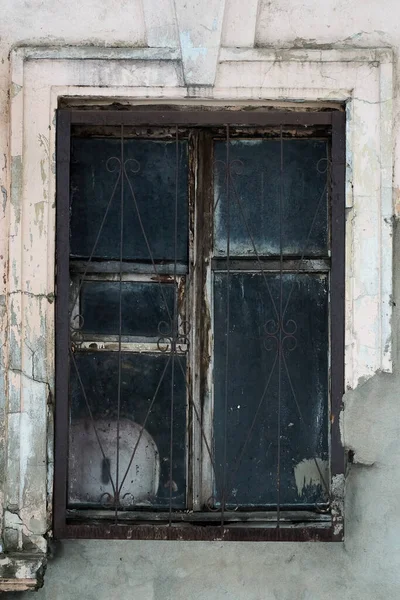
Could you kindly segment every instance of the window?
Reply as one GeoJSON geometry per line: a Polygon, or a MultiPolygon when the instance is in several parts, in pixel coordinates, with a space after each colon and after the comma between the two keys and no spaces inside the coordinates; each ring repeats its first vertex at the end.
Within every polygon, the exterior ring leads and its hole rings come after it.
{"type": "Polygon", "coordinates": [[[333,481],[344,469],[338,419],[343,388],[344,297],[344,113],[338,111],[291,113],[264,111],[173,110],[58,110],[57,153],[57,292],[55,531],[58,536],[142,537],[212,539],[335,539],[335,525],[342,517],[333,481]]]}

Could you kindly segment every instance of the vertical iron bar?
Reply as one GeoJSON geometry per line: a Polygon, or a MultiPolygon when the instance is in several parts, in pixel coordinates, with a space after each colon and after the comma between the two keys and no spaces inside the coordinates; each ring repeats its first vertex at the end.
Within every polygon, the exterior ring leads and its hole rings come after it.
{"type": "Polygon", "coordinates": [[[221,526],[223,529],[224,523],[224,515],[226,500],[226,472],[227,450],[227,415],[228,393],[228,380],[229,358],[230,300],[230,216],[230,132],[229,125],[226,125],[226,185],[227,207],[227,259],[226,282],[226,345],[225,368],[225,387],[224,410],[224,446],[223,469],[223,482],[222,495],[221,518],[221,526]]]}
{"type": "Polygon", "coordinates": [[[178,225],[178,197],[179,175],[179,137],[178,126],[176,126],[175,133],[175,153],[176,157],[175,178],[174,235],[174,270],[173,274],[174,280],[174,302],[173,313],[171,353],[172,353],[171,368],[171,396],[170,419],[170,454],[169,458],[170,462],[169,473],[169,527],[172,523],[172,503],[173,449],[174,404],[175,367],[175,360],[177,337],[177,285],[177,247],[178,225]]]}
{"type": "Polygon", "coordinates": [[[280,470],[281,436],[281,403],[282,381],[282,354],[283,350],[282,346],[283,316],[283,244],[282,240],[283,230],[283,218],[282,214],[283,210],[283,142],[282,124],[280,127],[280,184],[279,207],[279,221],[280,243],[280,290],[279,313],[279,328],[278,351],[278,358],[279,362],[278,371],[278,403],[277,426],[277,507],[277,528],[279,537],[280,519],[280,470]]]}
{"type": "MultiPolygon", "coordinates": [[[[93,428],[94,433],[99,446],[100,451],[103,457],[104,461],[107,461],[107,458],[96,427],[94,418],[82,380],[78,367],[74,354],[73,350],[71,348],[70,355],[71,359],[74,367],[81,391],[85,401],[86,406],[93,428]]],[[[114,496],[116,491],[110,468],[107,462],[107,469],[114,496]]]]}
{"type": "Polygon", "coordinates": [[[116,525],[118,521],[118,512],[120,492],[119,487],[119,461],[120,439],[120,413],[122,378],[122,273],[123,251],[124,219],[124,178],[125,174],[124,163],[124,125],[121,123],[121,166],[122,170],[121,185],[120,227],[120,257],[119,280],[119,328],[118,351],[118,386],[117,409],[117,449],[116,466],[115,519],[116,525]]]}
{"type": "Polygon", "coordinates": [[[164,379],[164,377],[170,362],[170,357],[165,365],[155,391],[151,400],[146,414],[142,424],[140,428],[140,431],[133,450],[129,461],[120,485],[120,490],[121,490],[128,474],[134,458],[136,452],[145,430],[146,425],[151,413],[152,409],[157,398],[158,393],[164,379]]]}
{"type": "Polygon", "coordinates": [[[74,307],[79,298],[82,286],[83,286],[88,270],[90,264],[94,255],[98,243],[111,206],[114,199],[115,195],[119,182],[120,178],[123,177],[123,170],[121,165],[120,171],[117,179],[113,188],[112,194],[108,203],[104,214],[92,249],[79,283],[77,291],[70,306],[74,307]]]}
{"type": "MultiPolygon", "coordinates": [[[[199,340],[198,347],[202,344],[197,335],[197,324],[195,316],[197,307],[196,296],[193,292],[196,288],[196,260],[197,256],[196,237],[189,234],[194,232],[196,220],[195,214],[197,183],[197,169],[199,157],[199,137],[192,130],[189,134],[188,143],[189,169],[188,168],[189,232],[188,274],[185,281],[186,311],[186,319],[191,323],[190,327],[189,344],[191,350],[188,356],[187,373],[195,373],[200,362],[195,345],[194,340],[199,340]]],[[[186,404],[186,445],[186,509],[191,510],[198,508],[201,463],[200,456],[201,451],[199,442],[198,427],[194,418],[194,410],[190,401],[190,397],[201,398],[196,377],[189,376],[186,380],[185,394],[186,404]]],[[[182,365],[178,360],[179,371],[182,365]]]]}
{"type": "Polygon", "coordinates": [[[69,289],[69,200],[70,178],[70,113],[65,111],[57,111],[56,149],[57,169],[56,192],[56,301],[55,327],[56,331],[55,366],[55,395],[56,399],[55,418],[55,442],[54,500],[54,535],[58,538],[64,537],[66,518],[68,471],[68,454],[69,388],[69,289]]]}

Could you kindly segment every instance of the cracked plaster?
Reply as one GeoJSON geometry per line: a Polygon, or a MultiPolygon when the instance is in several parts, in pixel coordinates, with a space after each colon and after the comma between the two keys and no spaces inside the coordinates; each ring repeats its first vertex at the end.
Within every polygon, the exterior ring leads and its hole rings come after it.
{"type": "MultiPolygon", "coordinates": [[[[377,212],[367,213],[359,198],[370,196],[372,209],[375,201],[368,188],[372,183],[378,198],[382,179],[379,173],[382,167],[381,147],[372,142],[372,131],[379,132],[379,121],[386,112],[371,113],[373,106],[381,107],[387,103],[390,112],[389,98],[382,98],[381,83],[377,75],[381,69],[380,57],[385,61],[391,56],[386,52],[366,54],[365,63],[356,66],[357,76],[363,68],[368,84],[363,80],[356,95],[345,84],[353,80],[352,53],[318,53],[319,59],[326,58],[321,64],[306,63],[304,52],[293,52],[284,58],[277,54],[271,58],[271,51],[254,53],[250,50],[248,54],[232,52],[238,60],[233,62],[228,50],[221,57],[214,89],[208,94],[208,98],[219,98],[222,94],[237,97],[238,89],[230,87],[235,74],[242,74],[243,89],[253,102],[263,96],[270,100],[277,92],[272,92],[271,81],[275,81],[279,90],[278,99],[290,97],[295,93],[310,101],[318,99],[348,99],[349,135],[352,145],[352,186],[350,227],[348,238],[353,244],[351,258],[355,253],[354,245],[362,228],[361,222],[367,225],[377,212]],[[372,120],[373,128],[365,138],[356,139],[359,133],[355,128],[356,123],[362,123],[367,116],[372,120]],[[317,91],[308,87],[310,78],[317,86],[317,91]],[[368,164],[359,150],[368,152],[368,164]],[[290,79],[290,92],[284,90],[290,79]],[[331,88],[338,81],[340,86],[331,88]]],[[[46,345],[43,341],[42,331],[52,336],[51,315],[42,306],[42,300],[47,308],[53,297],[47,286],[49,282],[46,275],[51,267],[45,268],[37,262],[34,246],[43,240],[47,249],[53,248],[54,242],[48,234],[54,221],[53,205],[50,200],[54,189],[54,180],[50,163],[54,145],[53,135],[44,138],[44,132],[49,128],[48,119],[56,105],[57,97],[65,94],[64,90],[73,95],[97,95],[98,76],[96,72],[97,64],[92,62],[84,77],[76,49],[62,71],[55,70],[52,58],[57,51],[53,50],[42,58],[39,50],[22,50],[26,56],[33,55],[24,68],[24,84],[19,95],[14,98],[15,109],[12,114],[14,121],[18,118],[21,93],[33,100],[26,105],[25,116],[29,120],[29,111],[35,111],[36,125],[25,138],[23,152],[33,158],[29,167],[31,188],[36,185],[38,192],[43,194],[45,211],[50,211],[50,219],[45,228],[42,221],[44,213],[38,218],[34,206],[26,204],[26,215],[16,211],[13,220],[18,238],[20,225],[29,222],[29,230],[35,229],[37,239],[29,237],[33,252],[29,260],[23,263],[26,274],[42,272],[44,278],[24,278],[25,287],[21,289],[19,269],[15,269],[14,289],[8,294],[14,316],[11,325],[19,335],[17,314],[22,314],[21,305],[27,302],[31,316],[36,315],[36,322],[30,318],[23,327],[21,354],[9,371],[17,380],[20,392],[16,394],[15,403],[23,401],[23,390],[39,383],[51,393],[51,383],[46,380],[47,370],[39,380],[34,370],[36,364],[42,367],[50,362],[46,357],[46,345]],[[51,103],[46,111],[37,112],[36,107],[45,103],[48,89],[52,90],[51,103]],[[78,85],[85,83],[84,88],[71,85],[77,76],[78,85]],[[48,325],[43,328],[41,324],[44,317],[48,325]],[[36,353],[40,354],[39,361],[35,361],[36,353]],[[32,170],[33,164],[37,165],[36,171],[32,170]]],[[[376,287],[379,281],[371,277],[370,261],[364,275],[359,264],[349,261],[348,270],[352,275],[355,287],[348,289],[354,306],[361,302],[361,314],[349,312],[348,338],[357,342],[357,335],[364,335],[364,357],[352,348],[348,356],[347,378],[351,387],[355,386],[359,378],[371,375],[373,371],[366,360],[369,353],[379,369],[380,357],[373,352],[378,329],[364,331],[359,323],[365,321],[365,314],[378,318],[376,287]],[[356,360],[351,361],[355,353],[356,360]],[[357,285],[361,286],[357,293],[357,285]]],[[[126,83],[116,92],[114,85],[115,73],[109,79],[109,87],[101,90],[102,97],[130,96],[126,83]]],[[[155,88],[155,94],[163,93],[164,101],[185,96],[185,88],[155,88]]],[[[343,526],[340,515],[342,507],[339,501],[334,511],[339,517],[335,525],[338,534],[343,526]]],[[[26,459],[19,466],[20,481],[25,481],[26,459]]],[[[47,405],[47,396],[38,388],[41,406],[47,405]]],[[[150,57],[149,68],[160,68],[160,63],[152,63],[150,57]]],[[[335,483],[342,491],[344,483],[342,478],[335,483]]],[[[371,228],[369,243],[374,236],[377,228],[371,228]]],[[[16,182],[19,187],[21,175],[18,169],[16,182]]],[[[29,433],[29,418],[25,426],[25,435],[29,433]]],[[[102,72],[103,84],[107,81],[107,75],[102,72]]],[[[86,49],[81,49],[81,59],[85,57],[86,49]]],[[[146,87],[146,96],[151,95],[151,88],[146,87]]],[[[24,457],[24,448],[20,447],[20,455],[24,457]]],[[[14,73],[19,73],[16,60],[14,73]]],[[[136,87],[136,97],[142,92],[136,87]]],[[[126,82],[131,77],[126,72],[126,82]]],[[[200,89],[191,93],[199,94],[200,89]]],[[[46,453],[42,447],[42,457],[46,453]]],[[[29,509],[25,513],[29,519],[29,509]]],[[[17,51],[16,58],[22,55],[17,51]]]]}
{"type": "MultiPolygon", "coordinates": [[[[6,306],[0,344],[5,349],[7,330],[10,354],[2,369],[9,379],[3,386],[8,402],[8,494],[5,521],[19,548],[38,535],[39,547],[48,528],[46,505],[51,491],[51,426],[46,444],[49,393],[53,385],[51,344],[42,341],[52,336],[52,259],[44,266],[42,256],[53,257],[52,227],[54,160],[52,112],[57,95],[152,98],[165,102],[193,97],[212,101],[309,101],[348,101],[348,130],[347,237],[348,254],[358,260],[348,265],[348,278],[356,283],[363,235],[353,235],[363,203],[372,201],[380,183],[372,180],[368,171],[360,171],[353,149],[360,150],[352,137],[353,130],[391,105],[391,89],[383,89],[386,98],[367,93],[369,83],[375,78],[388,80],[384,65],[373,46],[400,46],[400,39],[393,0],[383,12],[379,3],[369,9],[339,0],[322,3],[284,0],[241,3],[234,0],[214,1],[207,15],[201,3],[147,0],[145,7],[136,0],[122,16],[110,0],[100,6],[91,0],[84,0],[72,16],[73,7],[60,9],[47,0],[29,6],[6,0],[2,18],[7,27],[0,43],[0,104],[4,108],[0,134],[11,169],[0,177],[3,199],[9,198],[14,212],[0,214],[0,256],[11,257],[9,281],[3,279],[6,306]],[[129,72],[129,66],[114,73],[109,89],[103,88],[110,71],[87,77],[83,68],[73,88],[69,85],[67,65],[52,71],[54,87],[36,89],[37,96],[24,96],[24,82],[31,86],[38,74],[34,68],[15,70],[10,89],[14,110],[25,110],[24,118],[33,130],[28,139],[22,129],[22,120],[13,120],[11,141],[8,137],[8,56],[11,46],[29,40],[46,46],[57,44],[65,47],[38,50],[50,57],[83,56],[73,45],[85,45],[86,59],[144,60],[140,69],[129,72]],[[189,44],[181,70],[179,64],[183,31],[189,44]],[[306,63],[322,61],[328,49],[330,60],[315,71],[306,63]],[[21,176],[21,157],[32,156],[29,169],[21,176]],[[31,250],[22,262],[22,237],[31,250]],[[40,212],[28,199],[34,195],[41,204],[40,212]],[[253,41],[279,48],[252,48],[253,41]],[[225,45],[240,45],[248,48],[220,48],[221,38],[225,45]],[[144,45],[146,39],[149,46],[164,46],[169,48],[129,48],[144,45]],[[34,423],[40,426],[33,437],[27,437],[34,423]],[[157,72],[151,80],[146,72],[155,65],[157,72]],[[48,146],[39,143],[38,135],[50,140],[48,146]],[[340,46],[369,46],[347,48],[346,60],[340,46]],[[34,484],[26,477],[31,466],[34,484]],[[163,62],[176,61],[166,71],[163,62]],[[126,48],[103,48],[95,46],[113,45],[126,48]],[[291,71],[283,68],[285,62],[292,65],[291,71]],[[7,236],[8,218],[12,225],[7,236]],[[37,448],[32,439],[41,440],[37,448]],[[356,72],[350,67],[359,62],[356,72]]],[[[346,478],[346,545],[314,544],[225,544],[132,542],[70,541],[57,546],[48,572],[46,587],[37,597],[98,599],[133,595],[150,600],[187,598],[188,588],[193,598],[243,598],[247,600],[356,600],[398,599],[400,514],[394,498],[400,497],[400,476],[397,351],[394,345],[394,375],[376,372],[391,365],[368,352],[378,346],[386,352],[391,327],[378,328],[373,339],[358,347],[353,334],[364,325],[368,339],[373,303],[380,305],[381,296],[366,293],[373,282],[366,274],[361,287],[349,290],[347,309],[348,321],[347,372],[351,369],[342,420],[343,440],[355,457],[346,478]],[[352,319],[361,299],[360,319],[352,319]]],[[[42,582],[43,544],[38,556],[32,556],[32,547],[19,554],[0,555],[4,590],[31,589],[42,582]]],[[[368,154],[369,168],[377,164],[388,181],[387,202],[381,206],[390,229],[381,231],[390,239],[392,167],[379,148],[368,154]]],[[[394,310],[392,326],[397,327],[398,273],[396,269],[393,297],[388,286],[381,288],[390,299],[385,310],[394,310]]],[[[373,235],[379,211],[364,222],[373,235]]],[[[368,152],[379,133],[374,130],[362,149],[368,152]]],[[[395,180],[400,189],[398,161],[394,165],[395,180]]],[[[382,140],[391,151],[390,131],[382,140]]],[[[391,282],[391,255],[385,255],[389,273],[391,282]]],[[[395,109],[396,138],[398,105],[395,109]]]]}

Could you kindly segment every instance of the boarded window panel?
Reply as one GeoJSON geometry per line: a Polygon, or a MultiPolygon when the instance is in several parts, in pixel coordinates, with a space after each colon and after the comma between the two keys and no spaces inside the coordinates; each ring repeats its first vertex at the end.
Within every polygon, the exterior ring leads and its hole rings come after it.
{"type": "MultiPolygon", "coordinates": [[[[174,260],[175,254],[174,232],[176,181],[176,143],[169,141],[141,140],[128,139],[124,143],[124,159],[126,170],[124,181],[124,219],[123,256],[125,260],[133,259],[150,262],[152,256],[154,260],[174,260]],[[150,248],[150,254],[145,237],[150,248]]],[[[121,191],[121,182],[118,178],[121,154],[121,142],[115,139],[95,138],[73,138],[71,153],[71,229],[70,244],[72,256],[87,258],[91,255],[109,201],[113,196],[99,240],[93,255],[96,259],[120,259],[121,191]]],[[[178,179],[178,221],[177,260],[187,262],[188,230],[187,201],[188,193],[188,162],[187,141],[179,141],[178,179]]]]}
{"type": "MultiPolygon", "coordinates": [[[[171,321],[174,309],[174,285],[143,282],[123,282],[121,286],[122,314],[122,335],[143,336],[157,337],[162,324],[162,331],[166,331],[171,321]]],[[[120,286],[119,282],[103,282],[87,282],[83,284],[81,292],[81,304],[80,313],[83,317],[83,326],[81,330],[85,333],[108,334],[119,334],[119,318],[120,286]]]]}
{"type": "MultiPolygon", "coordinates": [[[[280,200],[282,195],[282,250],[285,255],[326,255],[328,250],[327,161],[327,142],[319,140],[283,140],[283,173],[281,179],[281,140],[250,140],[234,140],[230,142],[229,152],[230,168],[229,207],[230,217],[230,254],[234,256],[275,255],[280,253],[280,200]]],[[[214,147],[215,161],[214,184],[215,219],[214,226],[214,252],[216,256],[225,256],[227,252],[227,205],[228,199],[226,187],[226,142],[216,141],[214,147]]]]}
{"type": "MultiPolygon", "coordinates": [[[[278,405],[281,411],[280,500],[282,506],[312,505],[326,500],[325,488],[321,483],[318,468],[324,473],[327,482],[328,438],[328,276],[319,274],[282,274],[283,308],[291,292],[290,300],[283,320],[286,333],[282,333],[283,357],[281,364],[281,392],[279,397],[279,373],[277,317],[271,297],[279,311],[280,291],[280,275],[265,274],[271,294],[261,273],[234,273],[229,279],[230,310],[227,411],[227,425],[226,502],[228,506],[260,506],[277,505],[278,421],[278,405]],[[237,462],[244,446],[242,460],[237,462]]],[[[227,274],[218,272],[214,277],[214,437],[217,471],[216,496],[221,501],[223,484],[225,405],[225,376],[227,309],[227,274]]]]}
{"type": "MultiPolygon", "coordinates": [[[[129,509],[138,506],[145,508],[164,508],[169,505],[171,417],[171,389],[172,361],[168,363],[170,354],[140,354],[123,352],[122,357],[122,368],[120,414],[120,485],[132,452],[144,424],[143,439],[139,446],[121,491],[122,505],[129,509]],[[145,420],[165,368],[165,373],[147,420],[145,420]]],[[[111,478],[116,481],[116,455],[118,395],[118,352],[78,352],[74,355],[93,419],[92,421],[75,368],[71,365],[70,392],[71,396],[69,466],[69,505],[101,505],[101,499],[104,493],[112,494],[112,486],[107,477],[108,469],[94,431],[95,427],[110,467],[111,478]]],[[[186,503],[186,384],[184,375],[186,364],[184,357],[175,358],[173,429],[172,508],[184,508],[186,503]]]]}

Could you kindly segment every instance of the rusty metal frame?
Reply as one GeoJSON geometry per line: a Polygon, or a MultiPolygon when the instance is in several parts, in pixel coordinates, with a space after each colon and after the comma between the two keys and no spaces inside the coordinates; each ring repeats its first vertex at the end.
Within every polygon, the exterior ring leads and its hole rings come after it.
{"type": "MultiPolygon", "coordinates": [[[[344,477],[345,458],[339,432],[339,417],[344,389],[344,295],[345,273],[345,115],[342,110],[296,112],[285,112],[266,110],[179,110],[172,106],[170,110],[85,110],[59,109],[57,116],[56,288],[56,383],[54,509],[53,525],[55,538],[109,538],[120,539],[274,541],[341,541],[343,537],[342,497],[332,498],[332,516],[331,520],[284,519],[278,528],[270,521],[252,522],[250,526],[244,522],[227,522],[221,526],[207,520],[199,523],[200,513],[195,521],[184,523],[178,518],[165,524],[155,521],[123,522],[116,525],[94,519],[83,521],[67,511],[68,404],[68,298],[69,276],[69,184],[71,129],[73,125],[98,126],[176,126],[200,128],[189,140],[198,165],[190,164],[194,179],[191,192],[194,206],[189,219],[191,234],[195,239],[192,276],[195,289],[203,292],[207,285],[207,274],[211,269],[208,258],[204,261],[196,260],[196,256],[204,255],[204,248],[211,248],[211,193],[205,174],[210,172],[211,155],[205,150],[208,133],[204,128],[230,125],[241,127],[299,127],[304,129],[321,126],[329,128],[331,133],[332,160],[331,169],[331,210],[332,236],[330,329],[331,333],[331,478],[344,477]]],[[[191,337],[200,340],[191,356],[192,392],[198,402],[211,392],[208,372],[210,353],[209,327],[204,328],[204,318],[197,309],[200,301],[195,293],[189,300],[195,317],[191,337]],[[196,378],[192,374],[200,367],[200,377],[196,378]]],[[[190,450],[189,455],[193,455],[193,448],[202,445],[201,435],[192,417],[188,443],[190,450]]],[[[189,508],[195,511],[200,509],[200,491],[193,480],[193,495],[189,502],[189,508]]],[[[321,260],[321,272],[326,269],[321,260]]]]}

